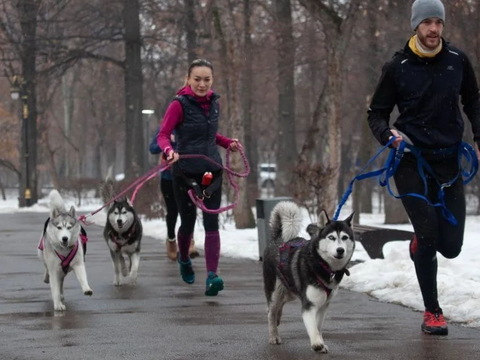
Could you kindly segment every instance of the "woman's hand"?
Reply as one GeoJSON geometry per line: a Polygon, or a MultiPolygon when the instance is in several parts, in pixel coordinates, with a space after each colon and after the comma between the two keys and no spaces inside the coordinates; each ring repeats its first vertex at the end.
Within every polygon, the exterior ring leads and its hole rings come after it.
{"type": "Polygon", "coordinates": [[[240,145],[239,146],[239,142],[238,139],[232,139],[232,141],[229,146],[229,149],[234,152],[236,152],[238,149],[240,145]]]}
{"type": "Polygon", "coordinates": [[[179,154],[172,149],[168,152],[168,154],[166,159],[169,164],[171,164],[179,160],[179,154]]]}

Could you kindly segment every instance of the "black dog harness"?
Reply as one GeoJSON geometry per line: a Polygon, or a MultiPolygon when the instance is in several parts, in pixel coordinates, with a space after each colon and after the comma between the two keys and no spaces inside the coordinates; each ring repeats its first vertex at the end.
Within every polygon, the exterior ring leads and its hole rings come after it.
{"type": "Polygon", "coordinates": [[[136,229],[135,222],[134,222],[130,228],[126,233],[125,235],[122,234],[121,236],[116,232],[112,229],[109,233],[109,237],[112,242],[116,244],[117,248],[117,252],[118,251],[124,246],[131,243],[130,241],[136,229]],[[124,243],[123,243],[118,240],[121,238],[128,241],[124,243]]]}
{"type": "MultiPolygon", "coordinates": [[[[292,272],[290,269],[290,263],[296,251],[308,244],[309,240],[299,238],[288,241],[279,247],[279,263],[277,269],[277,273],[283,284],[288,290],[298,295],[299,295],[292,272]]],[[[339,284],[345,273],[348,277],[350,273],[346,268],[338,271],[333,271],[328,264],[323,258],[319,257],[319,260],[315,269],[316,282],[319,287],[325,290],[328,298],[333,290],[327,286],[335,280],[339,284]]]]}

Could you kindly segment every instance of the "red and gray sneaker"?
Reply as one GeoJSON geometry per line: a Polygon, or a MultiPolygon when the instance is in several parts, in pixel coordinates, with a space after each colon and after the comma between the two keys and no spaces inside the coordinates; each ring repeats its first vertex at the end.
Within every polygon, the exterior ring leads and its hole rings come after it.
{"type": "Polygon", "coordinates": [[[410,242],[409,249],[410,257],[413,262],[413,257],[416,252],[418,248],[418,240],[416,235],[414,234],[410,242]]]}
{"type": "Polygon", "coordinates": [[[431,312],[427,310],[424,313],[424,318],[423,322],[421,326],[422,331],[428,334],[435,335],[448,335],[448,326],[440,309],[435,310],[437,311],[431,312]]]}

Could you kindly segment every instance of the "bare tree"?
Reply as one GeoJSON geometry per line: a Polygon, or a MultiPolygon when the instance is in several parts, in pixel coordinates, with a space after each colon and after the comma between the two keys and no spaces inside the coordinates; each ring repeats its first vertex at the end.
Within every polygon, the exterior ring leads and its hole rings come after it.
{"type": "Polygon", "coordinates": [[[123,14],[125,38],[125,100],[126,112],[125,163],[125,173],[127,178],[140,175],[145,169],[144,158],[144,153],[147,149],[148,139],[144,139],[144,126],[142,117],[143,101],[143,81],[142,70],[141,49],[142,43],[140,31],[140,22],[139,17],[140,5],[138,0],[123,0],[123,14]]]}
{"type": "MultiPolygon", "coordinates": [[[[325,36],[325,47],[327,59],[327,75],[325,87],[318,100],[317,108],[311,122],[300,156],[299,174],[302,179],[309,173],[308,168],[319,169],[322,176],[318,177],[317,188],[322,188],[323,199],[319,199],[321,207],[326,209],[328,213],[333,213],[338,197],[338,188],[337,188],[341,158],[341,131],[342,127],[341,116],[341,103],[344,57],[352,33],[356,15],[362,2],[361,0],[353,0],[344,6],[340,4],[327,4],[322,2],[310,0],[299,0],[302,5],[306,7],[313,16],[321,22],[325,36]],[[320,129],[326,129],[327,135],[327,145],[323,148],[319,148],[317,139],[320,134],[320,129]],[[319,164],[318,154],[325,154],[323,166],[319,164]],[[324,128],[319,127],[319,123],[322,118],[325,118],[324,128]]],[[[318,170],[313,172],[318,174],[318,170]]]]}
{"type": "Polygon", "coordinates": [[[277,173],[275,188],[275,194],[282,196],[290,195],[291,193],[294,166],[297,155],[295,124],[295,88],[294,81],[295,59],[295,46],[293,36],[291,5],[290,0],[274,0],[275,14],[275,23],[277,35],[278,52],[277,59],[278,117],[278,125],[277,134],[278,142],[276,155],[277,173]]]}
{"type": "MultiPolygon", "coordinates": [[[[234,3],[227,0],[227,7],[222,7],[215,1],[213,1],[213,19],[215,26],[215,32],[220,44],[220,53],[223,60],[221,66],[227,91],[227,113],[228,127],[231,132],[231,137],[236,138],[242,143],[244,143],[245,128],[244,124],[241,120],[242,113],[240,108],[241,104],[241,97],[239,93],[241,83],[239,77],[242,72],[243,63],[239,61],[241,53],[239,50],[242,49],[241,42],[242,38],[237,35],[236,22],[231,20],[236,19],[238,14],[243,14],[237,10],[233,13],[234,3]],[[229,21],[228,16],[234,18],[229,21]]],[[[254,227],[255,222],[248,196],[246,183],[244,179],[239,179],[239,193],[237,206],[233,211],[235,222],[237,228],[249,228],[254,227]]],[[[240,168],[241,159],[237,156],[232,156],[232,168],[236,169],[240,168]]]]}
{"type": "Polygon", "coordinates": [[[258,158],[256,146],[256,142],[254,141],[252,105],[253,83],[253,59],[252,28],[251,24],[252,6],[250,0],[243,0],[243,17],[244,21],[243,40],[243,55],[245,60],[243,70],[241,84],[241,90],[243,118],[243,122],[245,130],[244,140],[246,155],[250,163],[255,165],[250,167],[250,174],[246,181],[247,191],[247,200],[250,208],[258,195],[258,186],[257,181],[258,173],[257,168],[258,158]]]}

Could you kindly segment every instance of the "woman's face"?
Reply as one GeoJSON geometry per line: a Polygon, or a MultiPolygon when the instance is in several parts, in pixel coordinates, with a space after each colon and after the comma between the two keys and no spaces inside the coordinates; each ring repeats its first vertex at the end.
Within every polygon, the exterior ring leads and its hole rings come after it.
{"type": "Polygon", "coordinates": [[[187,79],[187,84],[189,85],[196,96],[206,96],[208,92],[211,88],[213,83],[213,75],[212,71],[209,67],[205,66],[197,66],[192,68],[190,74],[187,79]]]}

